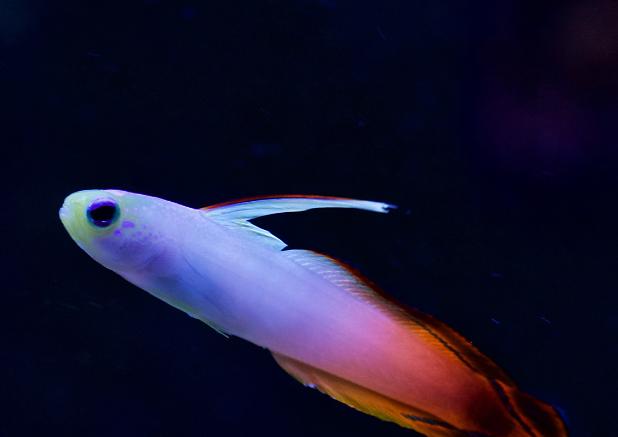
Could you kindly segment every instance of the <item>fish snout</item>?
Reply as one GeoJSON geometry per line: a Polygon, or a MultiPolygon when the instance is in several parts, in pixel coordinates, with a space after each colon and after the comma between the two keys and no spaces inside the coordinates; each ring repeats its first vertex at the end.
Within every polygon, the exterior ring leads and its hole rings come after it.
{"type": "Polygon", "coordinates": [[[66,197],[58,213],[60,220],[67,231],[74,240],[80,245],[90,240],[95,234],[94,229],[90,226],[88,217],[89,207],[96,201],[106,201],[110,199],[110,195],[100,190],[84,190],[73,193],[66,197]]]}

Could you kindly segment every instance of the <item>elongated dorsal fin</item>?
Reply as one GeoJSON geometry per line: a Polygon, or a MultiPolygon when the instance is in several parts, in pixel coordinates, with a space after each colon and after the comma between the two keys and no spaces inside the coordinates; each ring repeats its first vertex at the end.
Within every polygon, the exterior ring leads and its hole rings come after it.
{"type": "Polygon", "coordinates": [[[396,206],[380,202],[352,199],[348,198],[310,195],[275,195],[269,196],[240,199],[213,205],[202,208],[211,217],[224,217],[237,220],[249,220],[263,216],[280,213],[297,212],[318,208],[351,208],[384,213],[394,208],[396,206]]]}
{"type": "Polygon", "coordinates": [[[337,197],[306,195],[277,195],[271,196],[242,199],[218,204],[202,208],[206,217],[214,220],[227,227],[245,231],[265,244],[277,250],[285,248],[286,244],[281,240],[269,232],[249,222],[250,220],[264,216],[281,213],[298,212],[318,208],[351,208],[385,213],[397,207],[386,203],[337,197]]]}
{"type": "Polygon", "coordinates": [[[372,284],[351,268],[332,258],[309,250],[289,250],[283,252],[284,255],[369,304],[380,309],[421,338],[429,345],[441,349],[455,358],[474,371],[481,374],[486,378],[499,380],[508,385],[514,384],[506,373],[462,336],[447,325],[433,317],[411,308],[405,308],[389,299],[372,284]]]}

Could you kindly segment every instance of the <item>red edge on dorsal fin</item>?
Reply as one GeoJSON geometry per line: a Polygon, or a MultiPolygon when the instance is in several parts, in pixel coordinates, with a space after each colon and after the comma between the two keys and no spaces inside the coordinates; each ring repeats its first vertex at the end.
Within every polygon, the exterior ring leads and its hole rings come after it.
{"type": "Polygon", "coordinates": [[[560,416],[552,406],[520,390],[506,373],[489,358],[482,353],[460,334],[452,328],[434,317],[400,303],[387,294],[355,269],[336,259],[316,252],[319,255],[342,267],[364,284],[372,292],[376,294],[375,303],[405,323],[408,317],[409,322],[418,324],[454,354],[457,358],[474,371],[491,381],[501,398],[506,398],[506,405],[514,419],[518,422],[527,435],[533,435],[537,437],[568,437],[568,431],[560,416]]]}
{"type": "Polygon", "coordinates": [[[218,203],[200,208],[203,210],[211,210],[227,206],[254,201],[265,200],[299,198],[327,200],[354,200],[354,199],[345,197],[316,195],[294,194],[275,194],[273,195],[255,196],[240,198],[218,203]]]}
{"type": "MultiPolygon", "coordinates": [[[[415,309],[404,306],[387,295],[353,268],[331,257],[313,251],[292,249],[286,252],[289,257],[308,269],[318,274],[329,273],[322,276],[378,309],[390,315],[393,319],[412,330],[427,342],[450,353],[453,358],[458,360],[490,383],[512,418],[519,428],[508,434],[511,437],[564,437],[568,435],[565,425],[555,410],[549,405],[519,390],[507,374],[489,358],[483,354],[461,335],[444,323],[415,309]],[[356,281],[341,280],[341,276],[332,273],[337,269],[356,281]]],[[[323,384],[322,389],[332,396],[361,410],[381,417],[365,407],[361,408],[339,397],[328,390],[328,385],[323,384]]],[[[292,370],[296,369],[296,374],[303,374],[298,370],[304,368],[297,363],[292,362],[292,370]]],[[[286,365],[279,363],[291,373],[289,360],[286,365]]],[[[308,373],[319,380],[319,374],[313,371],[308,373]]],[[[399,418],[395,419],[389,416],[387,420],[399,422],[399,418]]],[[[429,435],[441,435],[422,430],[429,435]]],[[[311,377],[298,379],[311,381],[311,377]]],[[[435,419],[431,418],[432,424],[436,425],[435,419]]],[[[445,431],[443,424],[439,431],[445,431]]],[[[480,435],[470,433],[462,435],[480,435]]],[[[375,400],[376,396],[369,396],[375,400]]],[[[419,430],[417,422],[415,428],[419,430]]],[[[393,405],[388,402],[384,405],[393,405]]],[[[402,426],[411,425],[407,423],[402,426]]]]}
{"type": "Polygon", "coordinates": [[[469,368],[487,378],[499,380],[507,385],[516,385],[506,372],[481,352],[467,339],[445,323],[432,316],[398,301],[386,293],[374,283],[354,268],[339,260],[323,254],[319,254],[345,269],[359,281],[367,286],[376,296],[375,303],[401,321],[413,323],[419,326],[452,353],[469,368]]]}

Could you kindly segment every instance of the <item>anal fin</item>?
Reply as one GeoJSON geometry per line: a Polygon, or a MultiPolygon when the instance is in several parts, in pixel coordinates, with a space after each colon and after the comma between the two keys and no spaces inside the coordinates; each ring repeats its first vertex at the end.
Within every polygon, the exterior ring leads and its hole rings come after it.
{"type": "Polygon", "coordinates": [[[274,358],[281,367],[288,373],[304,385],[315,388],[335,399],[359,411],[413,430],[430,437],[468,437],[475,436],[482,437],[482,434],[460,430],[448,423],[426,412],[414,407],[389,398],[378,393],[316,368],[280,354],[273,353],[274,358]]]}

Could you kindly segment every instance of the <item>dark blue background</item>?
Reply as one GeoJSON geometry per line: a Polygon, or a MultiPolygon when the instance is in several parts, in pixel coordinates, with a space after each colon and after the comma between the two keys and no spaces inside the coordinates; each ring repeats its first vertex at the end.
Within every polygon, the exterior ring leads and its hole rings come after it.
{"type": "Polygon", "coordinates": [[[336,195],[389,201],[401,205],[404,213],[387,216],[347,211],[318,211],[259,220],[295,247],[316,248],[351,263],[396,297],[453,325],[505,368],[524,389],[562,409],[574,436],[616,436],[617,388],[617,265],[618,9],[616,1],[369,1],[307,0],[232,2],[149,0],[143,1],[5,0],[0,3],[0,106],[3,190],[3,274],[0,363],[0,436],[60,435],[101,436],[406,436],[411,432],[361,414],[296,383],[279,369],[266,351],[237,339],[226,340],[199,322],[149,296],[93,262],[69,239],[56,216],[64,196],[79,189],[112,187],[151,194],[196,207],[241,196],[286,192],[336,195]]]}

